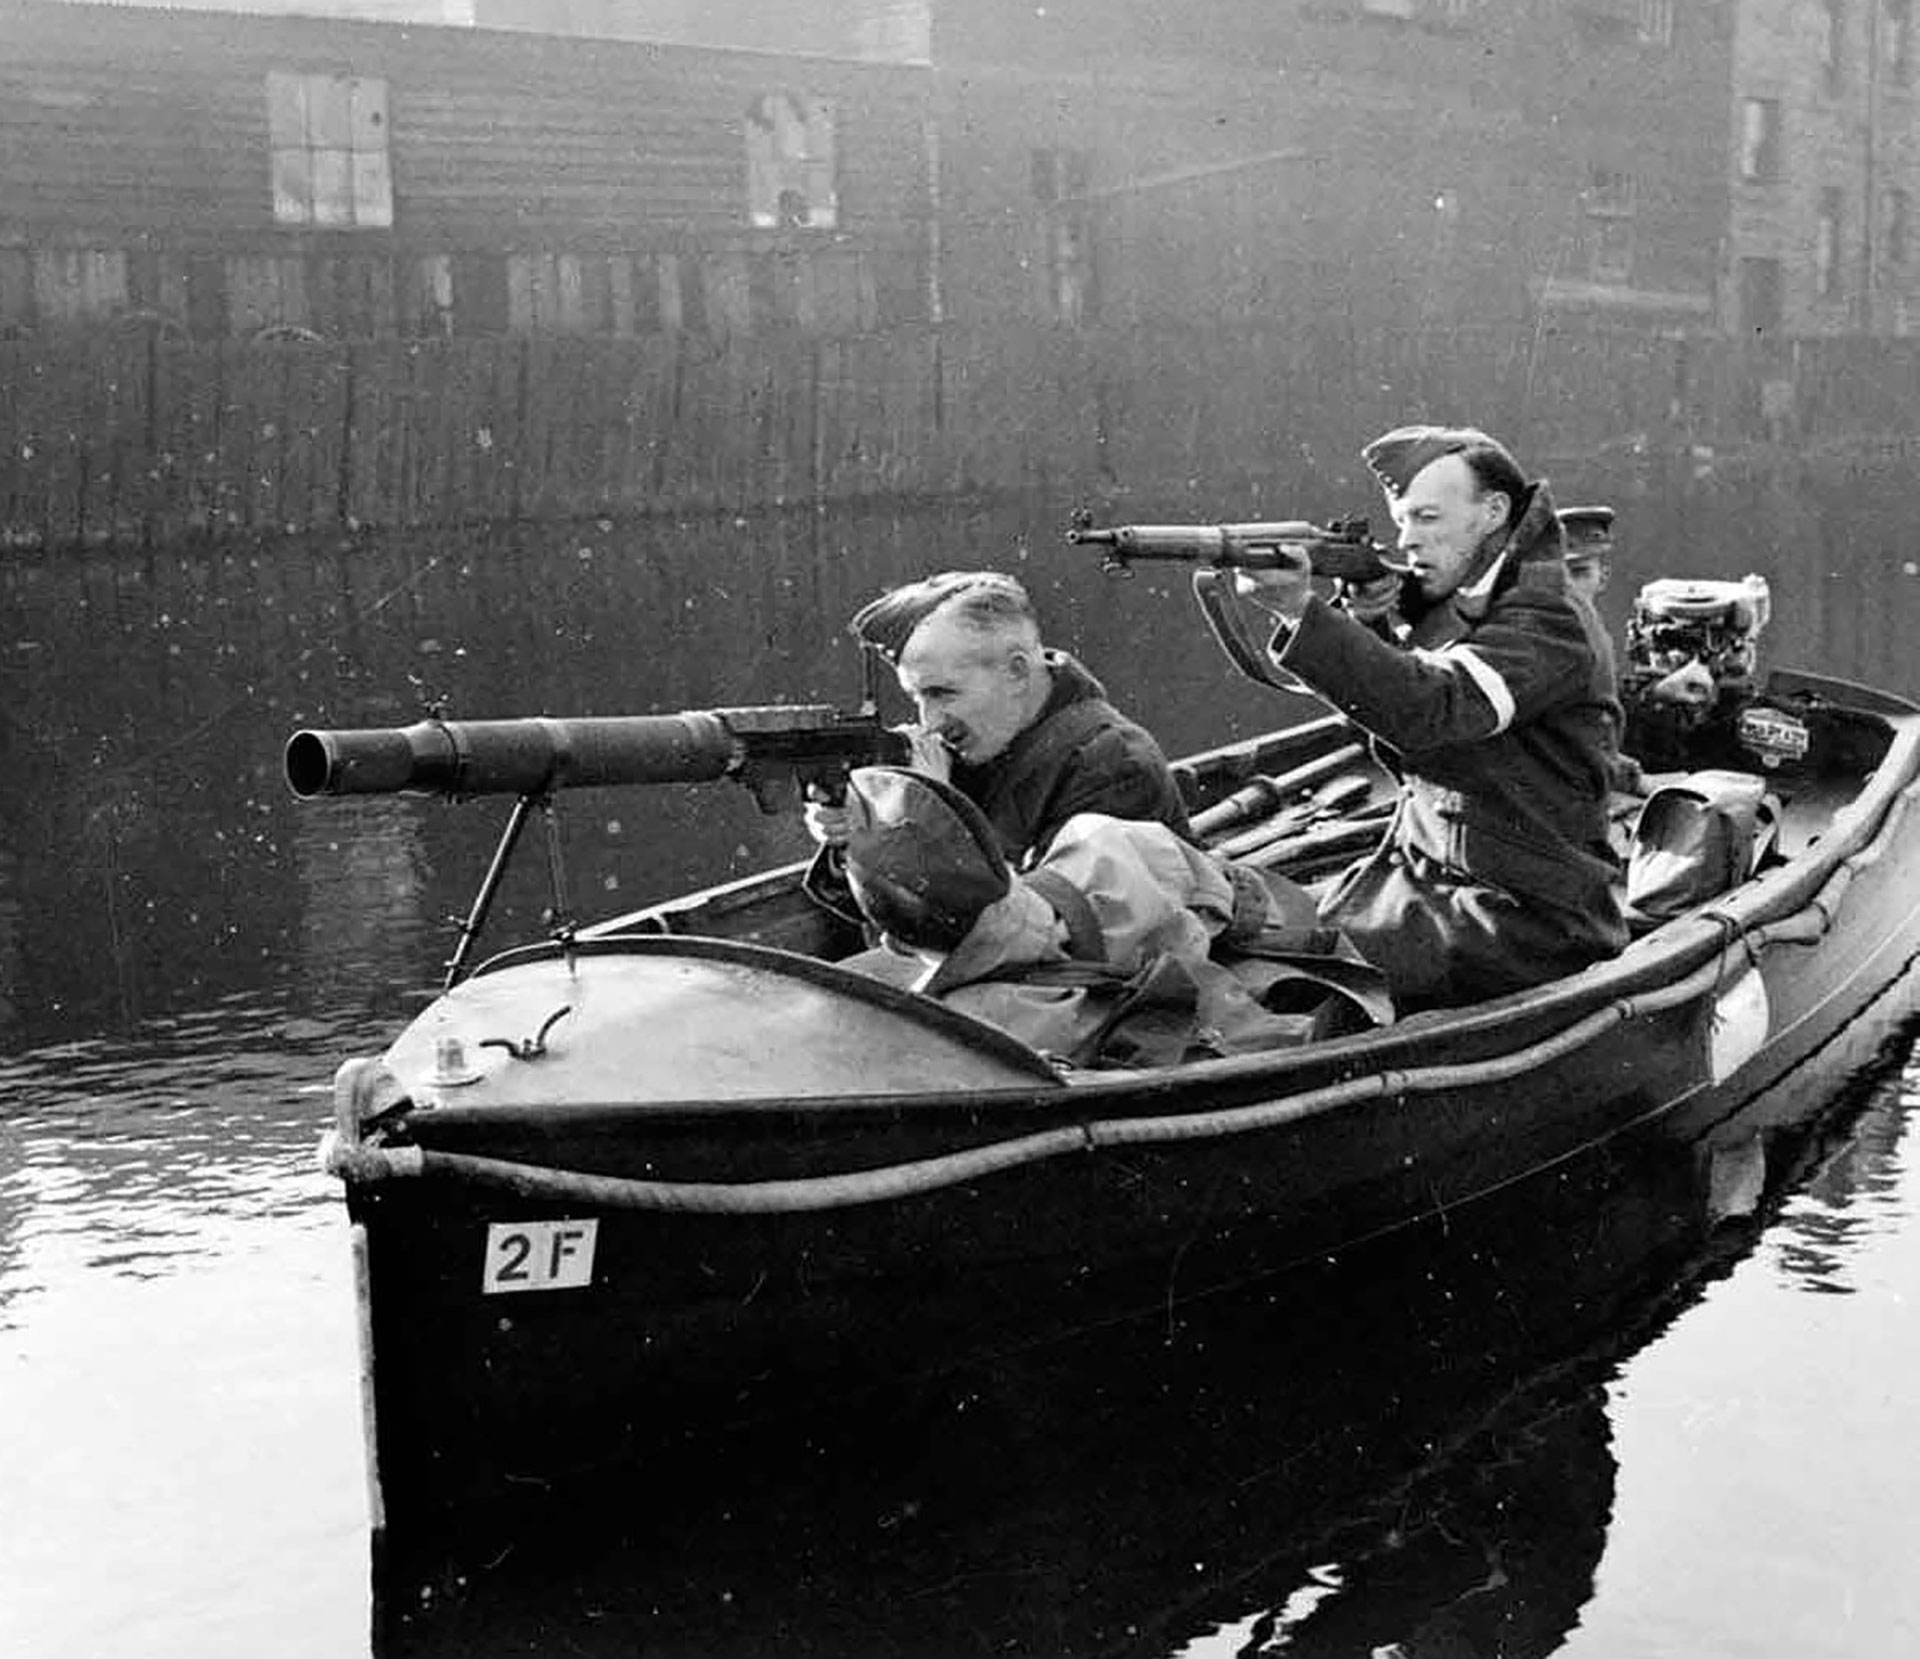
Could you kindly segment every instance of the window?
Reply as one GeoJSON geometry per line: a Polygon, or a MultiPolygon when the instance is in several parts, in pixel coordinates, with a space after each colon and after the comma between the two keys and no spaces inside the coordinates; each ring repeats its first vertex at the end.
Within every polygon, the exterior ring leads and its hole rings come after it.
{"type": "Polygon", "coordinates": [[[1840,249],[1841,233],[1842,193],[1838,188],[1828,187],[1821,191],[1816,222],[1815,255],[1815,287],[1818,297],[1827,300],[1839,299],[1842,292],[1840,249]]]}
{"type": "Polygon", "coordinates": [[[1897,84],[1908,84],[1912,78],[1912,37],[1911,0],[1887,0],[1884,15],[1885,24],[1882,45],[1882,58],[1888,72],[1897,84]]]}
{"type": "Polygon", "coordinates": [[[1643,43],[1657,45],[1671,45],[1675,36],[1675,0],[1640,0],[1639,37],[1643,43]]]}
{"type": "Polygon", "coordinates": [[[1825,0],[1823,26],[1822,66],[1825,89],[1829,95],[1837,94],[1841,89],[1844,60],[1845,30],[1845,11],[1844,0],[1825,0]]]}
{"type": "Polygon", "coordinates": [[[1740,325],[1754,335],[1762,337],[1779,333],[1783,319],[1783,276],[1779,261],[1769,258],[1745,258],[1740,261],[1739,282],[1740,325]]]}
{"type": "Polygon", "coordinates": [[[1909,263],[1911,236],[1911,203],[1909,194],[1905,189],[1891,188],[1886,191],[1883,206],[1882,258],[1886,267],[1903,269],[1909,263]]]}
{"type": "Polygon", "coordinates": [[[393,225],[393,203],[388,141],[387,90],[385,81],[339,75],[310,75],[270,72],[267,86],[275,222],[330,228],[387,228],[393,225]]]}
{"type": "Polygon", "coordinates": [[[1606,169],[1593,169],[1585,199],[1589,227],[1590,275],[1599,282],[1624,282],[1631,279],[1636,188],[1632,174],[1606,169]]]}
{"type": "Polygon", "coordinates": [[[32,285],[34,310],[41,321],[52,324],[76,323],[107,316],[126,307],[128,300],[128,273],[126,253],[117,250],[56,248],[39,250],[32,255],[32,285]]]}
{"type": "Polygon", "coordinates": [[[1782,149],[1780,103],[1775,99],[1747,98],[1742,103],[1739,167],[1740,178],[1747,181],[1762,182],[1778,179],[1780,173],[1782,149]]]}
{"type": "Polygon", "coordinates": [[[749,222],[760,228],[833,228],[837,222],[834,108],[828,101],[777,92],[756,98],[748,109],[746,123],[749,222]]]}

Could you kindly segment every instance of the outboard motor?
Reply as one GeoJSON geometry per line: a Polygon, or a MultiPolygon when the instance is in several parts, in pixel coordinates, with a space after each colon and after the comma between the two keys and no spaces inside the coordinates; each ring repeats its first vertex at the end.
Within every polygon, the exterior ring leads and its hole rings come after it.
{"type": "Polygon", "coordinates": [[[1722,763],[1735,744],[1734,724],[1756,691],[1758,638],[1770,616],[1770,592],[1766,578],[1752,573],[1738,581],[1659,579],[1640,589],[1626,632],[1627,653],[1620,673],[1620,691],[1627,718],[1624,747],[1651,770],[1722,763]]]}

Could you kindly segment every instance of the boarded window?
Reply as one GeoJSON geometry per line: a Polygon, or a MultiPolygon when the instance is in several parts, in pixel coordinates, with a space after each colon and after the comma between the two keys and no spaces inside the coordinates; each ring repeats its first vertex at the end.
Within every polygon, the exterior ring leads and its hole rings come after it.
{"type": "Polygon", "coordinates": [[[652,256],[617,257],[610,264],[615,333],[622,335],[645,335],[659,332],[663,327],[663,302],[660,273],[652,256]]]}
{"type": "Polygon", "coordinates": [[[1740,263],[1739,282],[1739,304],[1741,325],[1752,334],[1759,336],[1778,334],[1783,323],[1783,272],[1779,261],[1769,258],[1743,258],[1740,263]]]}
{"type": "Polygon", "coordinates": [[[1816,223],[1815,255],[1815,288],[1821,298],[1831,300],[1840,298],[1842,293],[1841,260],[1841,236],[1842,192],[1829,186],[1821,191],[1816,223]]]}
{"type": "Polygon", "coordinates": [[[1888,0],[1885,10],[1885,34],[1882,46],[1882,55],[1888,71],[1897,84],[1909,84],[1912,78],[1912,37],[1910,0],[1888,0]]]}
{"type": "Polygon", "coordinates": [[[588,293],[581,256],[569,253],[555,254],[509,254],[507,262],[508,328],[512,333],[545,335],[594,331],[588,308],[588,293]]]}
{"type": "Polygon", "coordinates": [[[275,222],[330,228],[388,228],[394,223],[386,81],[340,75],[308,75],[271,71],[267,79],[275,222]]]}
{"type": "Polygon", "coordinates": [[[1632,174],[1598,167],[1591,172],[1586,198],[1590,253],[1590,274],[1596,282],[1629,282],[1633,272],[1634,224],[1636,205],[1636,185],[1632,174]]]}
{"type": "Polygon", "coordinates": [[[1655,45],[1671,45],[1675,37],[1675,0],[1640,0],[1639,35],[1643,42],[1655,45]]]}
{"type": "Polygon", "coordinates": [[[1779,177],[1781,165],[1781,108],[1777,99],[1749,98],[1742,101],[1739,159],[1739,172],[1742,180],[1758,182],[1775,180],[1779,177]]]}
{"type": "Polygon", "coordinates": [[[462,336],[500,336],[508,331],[510,300],[506,260],[490,254],[457,254],[452,257],[452,320],[454,332],[462,336]]]}
{"type": "Polygon", "coordinates": [[[226,278],[229,312],[229,332],[248,337],[270,327],[305,327],[310,316],[304,262],[296,257],[266,256],[235,256],[227,260],[226,278]]]}
{"type": "Polygon", "coordinates": [[[453,266],[450,256],[442,254],[420,257],[405,268],[405,282],[401,297],[401,333],[411,337],[445,336],[453,333],[453,266]]]}
{"type": "Polygon", "coordinates": [[[124,252],[116,250],[45,249],[34,252],[32,274],[34,307],[41,322],[51,324],[75,323],[108,316],[128,306],[127,260],[124,252]]]}
{"type": "Polygon", "coordinates": [[[773,93],[756,98],[747,110],[746,129],[749,222],[760,228],[832,228],[839,222],[835,163],[835,109],[829,101],[786,93],[773,93]]]}
{"type": "MultiPolygon", "coordinates": [[[[674,292],[679,327],[689,332],[705,334],[711,331],[708,289],[704,267],[696,255],[678,255],[673,261],[672,270],[675,279],[674,292]]],[[[666,278],[667,272],[663,267],[662,276],[666,278]]]]}
{"type": "Polygon", "coordinates": [[[1883,209],[1883,258],[1888,267],[1904,268],[1910,260],[1911,226],[1911,203],[1908,191],[1900,187],[1886,190],[1883,209]]]}
{"type": "Polygon", "coordinates": [[[226,261],[217,255],[189,255],[186,274],[188,330],[195,339],[219,339],[229,334],[226,261]]]}

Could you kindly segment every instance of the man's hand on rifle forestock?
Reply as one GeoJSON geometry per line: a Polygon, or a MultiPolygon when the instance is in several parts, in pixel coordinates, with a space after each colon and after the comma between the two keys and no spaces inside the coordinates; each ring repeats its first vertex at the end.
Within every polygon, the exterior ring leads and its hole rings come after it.
{"type": "Polygon", "coordinates": [[[1273,566],[1237,569],[1235,587],[1238,594],[1252,603],[1287,621],[1297,621],[1303,613],[1312,590],[1312,567],[1308,548],[1303,543],[1280,543],[1273,550],[1284,562],[1273,566]]]}

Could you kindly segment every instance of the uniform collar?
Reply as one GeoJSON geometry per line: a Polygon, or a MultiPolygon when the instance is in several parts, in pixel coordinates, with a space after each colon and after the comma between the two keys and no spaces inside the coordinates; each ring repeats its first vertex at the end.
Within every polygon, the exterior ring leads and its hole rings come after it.
{"type": "Polygon", "coordinates": [[[1482,575],[1468,586],[1456,591],[1452,598],[1453,607],[1463,620],[1475,623],[1484,616],[1491,604],[1495,589],[1507,564],[1511,546],[1510,540],[1482,575]]]}

